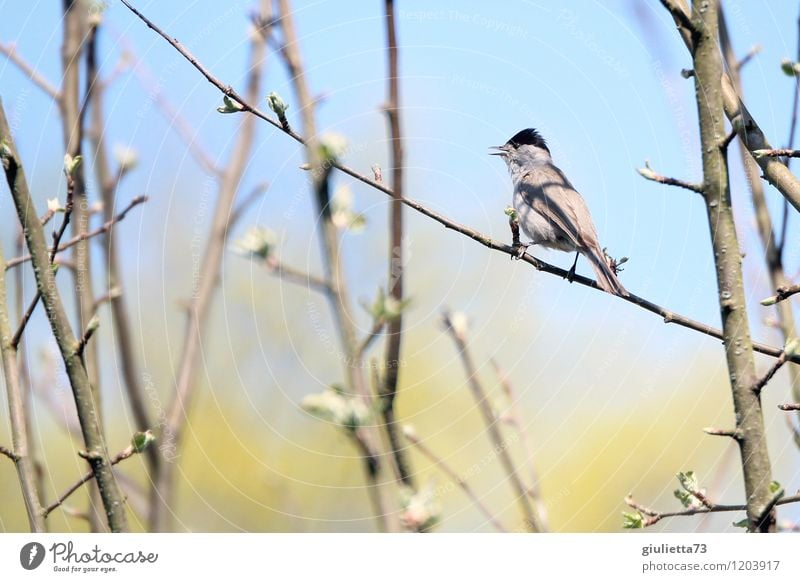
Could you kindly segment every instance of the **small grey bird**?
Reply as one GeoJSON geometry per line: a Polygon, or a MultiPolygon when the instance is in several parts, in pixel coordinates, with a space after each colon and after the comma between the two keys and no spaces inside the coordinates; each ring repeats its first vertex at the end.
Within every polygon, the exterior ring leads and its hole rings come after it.
{"type": "Polygon", "coordinates": [[[598,241],[596,230],[586,203],[561,170],[554,164],[545,141],[535,129],[529,128],[517,133],[502,146],[492,147],[498,151],[491,154],[501,156],[507,165],[513,184],[513,206],[518,214],[521,228],[531,239],[531,244],[540,244],[545,247],[568,252],[576,252],[575,259],[567,278],[572,282],[579,254],[583,254],[589,261],[596,275],[598,285],[607,292],[620,296],[629,296],[608,263],[605,254],[598,241]]]}

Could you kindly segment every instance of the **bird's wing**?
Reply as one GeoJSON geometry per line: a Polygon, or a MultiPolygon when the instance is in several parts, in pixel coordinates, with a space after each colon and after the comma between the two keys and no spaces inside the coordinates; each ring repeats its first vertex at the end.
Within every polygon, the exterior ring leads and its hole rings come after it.
{"type": "Polygon", "coordinates": [[[520,185],[526,199],[536,212],[545,217],[561,230],[568,239],[579,248],[595,246],[597,239],[588,209],[584,201],[560,169],[551,164],[531,172],[524,177],[520,185]],[[577,219],[580,211],[583,216],[583,220],[577,219]]]}

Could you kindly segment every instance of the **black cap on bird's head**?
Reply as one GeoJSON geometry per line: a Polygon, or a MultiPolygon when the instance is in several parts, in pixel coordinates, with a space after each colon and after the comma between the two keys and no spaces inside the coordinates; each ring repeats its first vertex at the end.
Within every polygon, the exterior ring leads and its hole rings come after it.
{"type": "Polygon", "coordinates": [[[528,128],[520,131],[512,137],[502,146],[492,148],[500,151],[493,153],[493,155],[499,155],[503,156],[523,145],[528,145],[541,148],[550,153],[549,149],[544,138],[539,133],[535,128],[528,128]]]}
{"type": "Polygon", "coordinates": [[[536,129],[532,128],[529,128],[522,130],[508,140],[507,144],[517,148],[521,145],[530,145],[543,148],[549,152],[546,142],[536,129]]]}

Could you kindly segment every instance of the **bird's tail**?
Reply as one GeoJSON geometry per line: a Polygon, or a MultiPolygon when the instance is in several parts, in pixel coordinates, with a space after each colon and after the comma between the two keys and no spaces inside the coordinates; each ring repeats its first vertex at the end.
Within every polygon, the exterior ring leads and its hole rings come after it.
{"type": "Polygon", "coordinates": [[[629,294],[620,282],[606,260],[604,251],[598,247],[586,249],[585,255],[589,261],[596,275],[597,281],[600,288],[609,293],[623,297],[629,296],[629,294]]]}

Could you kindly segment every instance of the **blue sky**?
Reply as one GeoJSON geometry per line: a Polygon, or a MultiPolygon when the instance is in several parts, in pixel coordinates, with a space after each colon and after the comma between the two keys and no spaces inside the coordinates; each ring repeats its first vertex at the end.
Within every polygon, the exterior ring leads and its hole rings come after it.
{"type": "MultiPolygon", "coordinates": [[[[693,82],[679,76],[691,61],[660,2],[575,0],[568,2],[398,2],[403,118],[407,157],[407,195],[498,239],[510,239],[504,209],[512,201],[505,165],[486,153],[524,127],[537,127],[547,139],[555,159],[588,201],[603,244],[612,255],[631,257],[621,278],[627,289],[684,315],[719,325],[716,285],[704,207],[697,194],[644,181],[634,170],[646,161],[663,174],[696,181],[701,177],[693,82]]],[[[466,310],[473,320],[476,350],[504,355],[506,368],[518,377],[548,384],[559,397],[586,405],[587,385],[606,408],[635,403],[627,414],[640,413],[666,392],[693,389],[697,382],[713,382],[691,370],[706,370],[724,383],[723,354],[718,342],[670,326],[630,305],[513,263],[408,211],[408,282],[416,301],[407,319],[409,360],[446,349],[433,322],[443,306],[466,310]],[[649,385],[647,372],[673,377],[674,386],[649,385]]],[[[134,319],[145,326],[139,341],[148,368],[160,355],[173,362],[180,347],[180,301],[190,292],[193,237],[207,226],[215,189],[132,73],[119,76],[106,95],[109,141],[137,148],[141,162],[119,191],[122,201],[145,191],[152,200],[120,227],[134,319]],[[147,351],[155,336],[167,340],[165,355],[147,351]]],[[[380,107],[386,95],[382,2],[294,2],[296,24],[312,91],[320,97],[318,128],[346,135],[352,147],[344,162],[368,174],[373,163],[388,166],[385,119],[380,107]]],[[[220,290],[231,359],[237,337],[252,338],[254,356],[240,365],[244,384],[269,372],[269,382],[299,398],[310,383],[326,384],[338,368],[334,358],[319,357],[305,302],[238,257],[228,255],[220,290]],[[266,297],[278,302],[265,310],[279,319],[289,339],[275,339],[258,327],[251,308],[266,297]]],[[[150,69],[158,90],[172,102],[215,160],[225,163],[239,119],[215,112],[222,98],[185,60],[116,1],[110,1],[101,40],[102,70],[109,74],[118,63],[121,38],[150,69]]],[[[747,105],[774,146],[786,145],[793,83],[780,70],[780,60],[796,54],[797,3],[724,1],[737,54],[743,55],[758,42],[764,49],[743,71],[747,105]]],[[[262,123],[241,190],[243,194],[263,179],[271,182],[269,193],[249,211],[238,230],[255,223],[271,227],[281,236],[281,257],[312,272],[319,269],[312,206],[300,170],[304,154],[295,142],[262,123]]],[[[246,15],[253,3],[137,1],[135,5],[188,48],[225,83],[243,89],[248,48],[246,15]]],[[[61,132],[57,109],[4,58],[0,62],[0,90],[38,203],[63,192],[61,132]]],[[[356,299],[370,298],[385,279],[386,196],[338,175],[335,185],[352,187],[356,208],[369,218],[366,233],[344,236],[344,252],[356,299]]],[[[60,16],[54,2],[0,2],[0,40],[17,42],[18,51],[53,83],[59,83],[60,16]]],[[[768,313],[757,301],[769,294],[747,189],[737,159],[732,155],[732,186],[754,337],[779,346],[778,334],[761,323],[768,313]]],[[[290,105],[289,120],[301,127],[282,62],[269,54],[263,92],[278,91],[290,105]]],[[[9,197],[0,195],[0,241],[12,249],[14,226],[9,197]]],[[[581,412],[549,394],[525,394],[544,411],[581,412]]],[[[786,270],[791,277],[800,267],[800,246],[787,245],[786,270]]],[[[782,415],[770,412],[768,423],[781,443],[787,439],[782,415]]],[[[572,257],[535,250],[536,255],[567,268],[572,257]]],[[[767,186],[770,209],[779,217],[782,198],[767,186]]],[[[793,217],[788,236],[797,237],[797,219],[793,217]]],[[[773,398],[784,401],[785,386],[779,386],[773,398]]],[[[275,415],[276,427],[294,419],[275,415]]],[[[358,324],[367,330],[370,321],[362,313],[358,324]]],[[[578,273],[590,274],[587,263],[579,262],[578,273]]],[[[786,468],[785,481],[797,477],[786,468]]]]}

